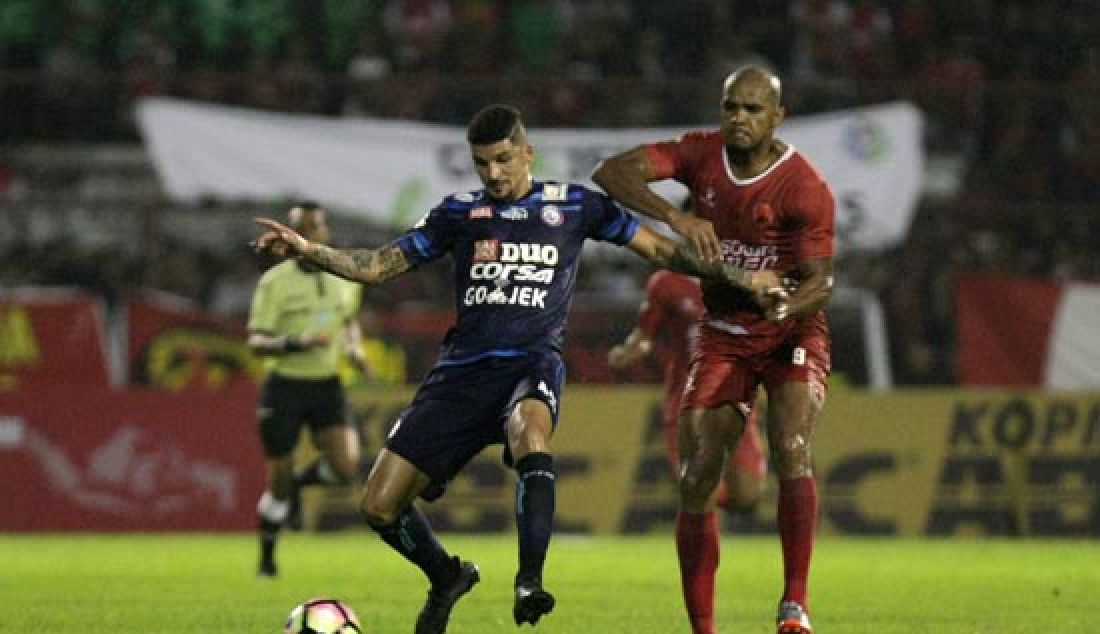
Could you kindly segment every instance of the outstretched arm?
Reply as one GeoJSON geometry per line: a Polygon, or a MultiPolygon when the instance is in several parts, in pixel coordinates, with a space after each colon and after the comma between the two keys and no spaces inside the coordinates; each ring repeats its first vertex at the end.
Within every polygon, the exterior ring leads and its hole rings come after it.
{"type": "Polygon", "coordinates": [[[268,229],[253,244],[256,251],[268,251],[281,256],[299,256],[316,264],[327,271],[350,280],[368,284],[379,284],[409,270],[413,267],[395,241],[379,248],[337,249],[318,243],[309,241],[292,229],[274,220],[267,218],[257,218],[256,222],[268,229]]]}
{"type": "Polygon", "coordinates": [[[780,278],[774,271],[766,270],[751,271],[720,261],[704,260],[689,244],[677,242],[665,237],[642,225],[627,245],[631,249],[659,267],[694,276],[715,279],[743,289],[753,294],[759,304],[765,308],[786,301],[786,293],[782,287],[780,278]]]}
{"type": "Polygon", "coordinates": [[[675,231],[686,238],[706,260],[718,260],[721,253],[719,242],[711,222],[681,210],[651,190],[647,184],[659,179],[657,173],[644,148],[640,146],[601,161],[592,175],[592,180],[610,196],[624,206],[666,223],[675,231]]]}

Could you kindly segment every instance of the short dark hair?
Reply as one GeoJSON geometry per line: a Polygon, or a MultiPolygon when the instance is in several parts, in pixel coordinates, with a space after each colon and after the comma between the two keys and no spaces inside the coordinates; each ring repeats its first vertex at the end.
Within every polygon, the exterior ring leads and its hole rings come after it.
{"type": "Polygon", "coordinates": [[[501,104],[494,104],[481,109],[471,120],[467,129],[467,141],[473,145],[485,145],[509,139],[515,141],[526,135],[520,111],[513,106],[501,104]]]}

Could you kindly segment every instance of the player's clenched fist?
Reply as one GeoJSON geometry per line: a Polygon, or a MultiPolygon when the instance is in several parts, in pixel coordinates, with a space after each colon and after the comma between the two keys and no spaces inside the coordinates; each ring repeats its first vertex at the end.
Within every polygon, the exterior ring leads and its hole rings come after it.
{"type": "Polygon", "coordinates": [[[784,287],[783,282],[775,271],[767,270],[749,272],[747,287],[752,294],[757,304],[763,308],[768,319],[772,321],[781,321],[788,316],[788,305],[789,293],[784,287]]]}
{"type": "Polygon", "coordinates": [[[267,229],[261,236],[252,243],[254,249],[258,252],[269,251],[279,256],[289,256],[299,254],[307,254],[311,242],[289,227],[269,218],[255,218],[254,221],[267,229]]]}

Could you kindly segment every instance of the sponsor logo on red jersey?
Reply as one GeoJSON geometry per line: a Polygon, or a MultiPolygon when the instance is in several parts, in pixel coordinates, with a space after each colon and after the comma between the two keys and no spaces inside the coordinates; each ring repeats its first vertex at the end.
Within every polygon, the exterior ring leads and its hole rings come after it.
{"type": "Polygon", "coordinates": [[[721,240],[723,260],[738,267],[751,270],[760,270],[778,267],[779,261],[779,248],[775,245],[751,245],[738,240],[721,240]]]}

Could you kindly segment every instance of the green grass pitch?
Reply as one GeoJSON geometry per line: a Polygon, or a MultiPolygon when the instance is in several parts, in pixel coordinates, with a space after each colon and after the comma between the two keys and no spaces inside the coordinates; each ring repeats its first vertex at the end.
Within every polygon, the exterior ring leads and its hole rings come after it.
{"type": "MultiPolygon", "coordinates": [[[[287,533],[280,546],[281,578],[270,582],[253,577],[256,544],[251,535],[28,536],[0,534],[0,633],[276,633],[294,604],[320,594],[344,599],[357,610],[369,634],[409,633],[427,587],[421,576],[367,531],[349,531],[331,535],[287,533]]],[[[1100,543],[1084,541],[1021,541],[967,540],[936,541],[821,539],[816,546],[811,582],[812,613],[818,634],[987,633],[1093,632],[1100,577],[1100,543]]],[[[579,538],[560,536],[553,542],[545,582],[558,598],[558,607],[534,629],[526,625],[522,631],[550,634],[686,633],[672,536],[637,538],[579,538]]],[[[776,538],[728,536],[724,542],[718,584],[718,624],[722,633],[770,634],[780,586],[780,555],[776,538]]],[[[452,551],[479,562],[483,581],[457,606],[448,634],[485,634],[517,631],[511,620],[511,588],[516,546],[512,536],[443,536],[452,551]]]]}

